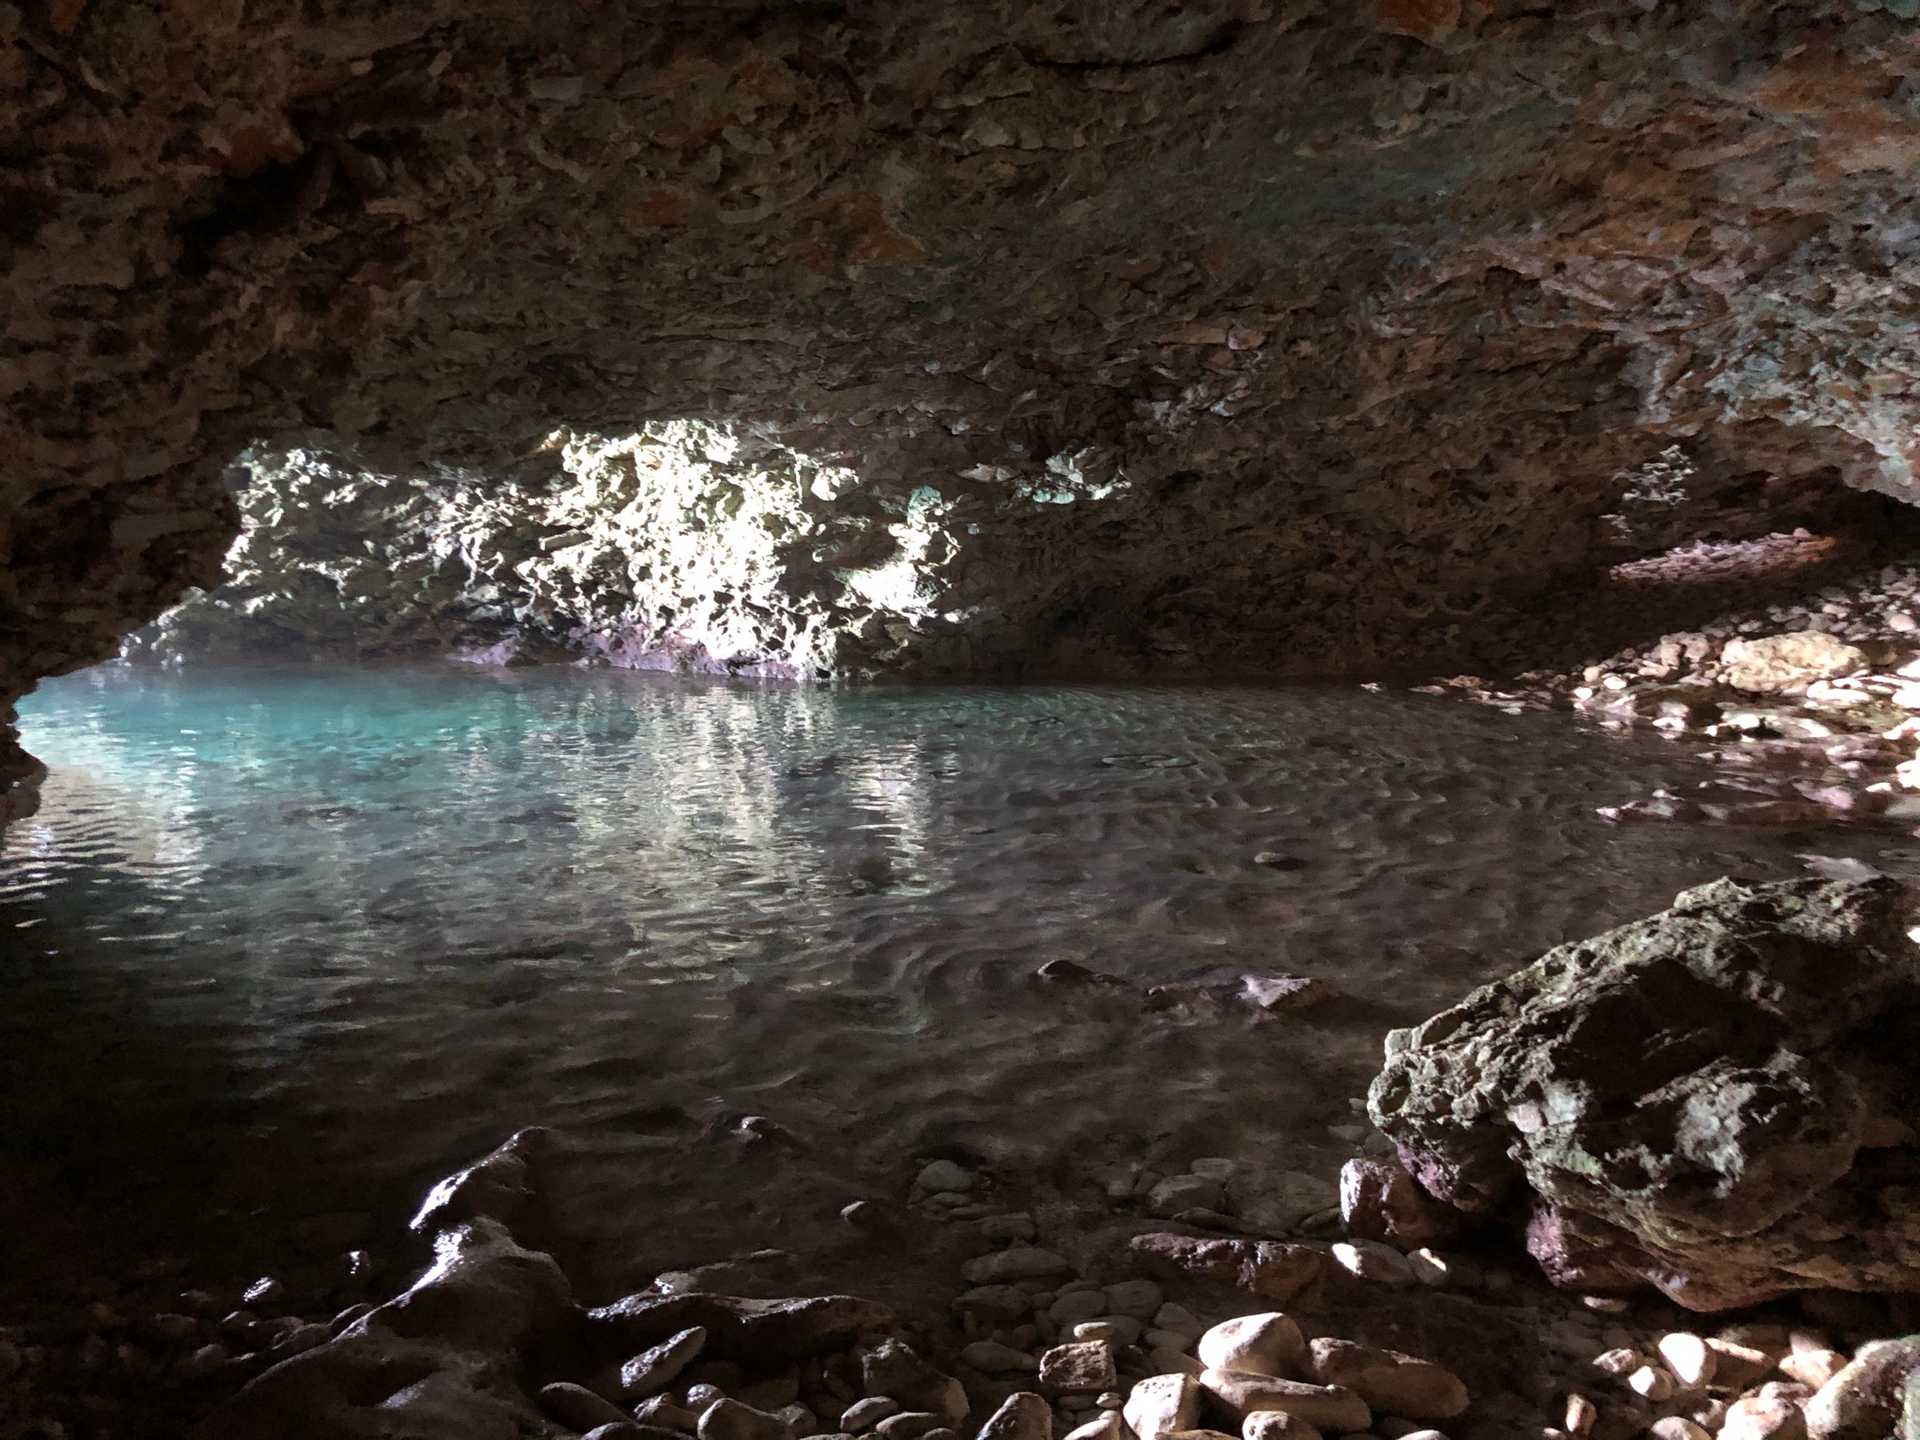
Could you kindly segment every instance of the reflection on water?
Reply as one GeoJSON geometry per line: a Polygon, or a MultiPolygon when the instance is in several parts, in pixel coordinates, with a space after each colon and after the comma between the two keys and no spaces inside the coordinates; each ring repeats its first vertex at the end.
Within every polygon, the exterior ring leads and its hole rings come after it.
{"type": "Polygon", "coordinates": [[[31,746],[54,767],[39,815],[11,832],[0,865],[0,1158],[94,1250],[213,1247],[237,1220],[403,1202],[421,1181],[528,1122],[568,1126],[603,1163],[602,1256],[613,1269],[697,1258],[702,1248],[790,1242],[916,1146],[957,1140],[1037,1163],[1138,1154],[1146,1142],[1308,1169],[1333,1165],[1384,1028],[1420,1017],[1547,946],[1664,904],[1678,887],[1730,871],[1784,877],[1808,850],[1909,866],[1884,837],[1607,826],[1593,809],[1700,776],[1683,747],[1583,733],[1555,716],[1510,717],[1438,699],[1348,692],[1119,689],[796,691],[600,672],[388,669],[155,675],[105,669],[53,682],[23,705],[31,746]],[[1362,1004],[1254,1028],[1238,1017],[1183,1021],[1028,985],[1032,970],[1057,957],[1151,981],[1220,965],[1295,971],[1333,981],[1362,1004]],[[771,1159],[739,1158],[738,1117],[765,1115],[791,1136],[771,1159]]]}

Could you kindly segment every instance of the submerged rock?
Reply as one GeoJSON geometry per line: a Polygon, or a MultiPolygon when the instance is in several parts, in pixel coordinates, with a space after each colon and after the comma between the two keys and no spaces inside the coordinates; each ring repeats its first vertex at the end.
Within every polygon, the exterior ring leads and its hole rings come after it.
{"type": "Polygon", "coordinates": [[[1909,899],[1894,880],[1753,884],[1728,878],[1681,893],[1671,909],[1584,942],[1562,946],[1415,1029],[1389,1036],[1387,1062],[1368,1096],[1373,1117],[1426,1190],[1471,1215],[1530,1213],[1528,1246],[1556,1284],[1601,1291],[1651,1283],[1682,1304],[1702,1311],[1742,1305],[1801,1288],[1920,1290],[1920,1209],[1902,1200],[1920,1180],[1920,1153],[1911,1123],[1911,1057],[1920,1047],[1920,954],[1907,936],[1909,899]]]}

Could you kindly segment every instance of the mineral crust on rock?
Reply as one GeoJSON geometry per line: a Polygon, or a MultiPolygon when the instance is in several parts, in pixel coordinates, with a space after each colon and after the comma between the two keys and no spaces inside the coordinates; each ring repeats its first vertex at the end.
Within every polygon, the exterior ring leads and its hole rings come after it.
{"type": "Polygon", "coordinates": [[[1920,1053],[1920,952],[1909,938],[1910,898],[1895,880],[1753,882],[1725,879],[1681,893],[1670,910],[1549,953],[1412,1030],[1394,1032],[1368,1100],[1375,1123],[1395,1141],[1405,1165],[1432,1194],[1471,1214],[1526,1217],[1529,1248],[1556,1283],[1601,1291],[1650,1283],[1691,1309],[1724,1309],[1807,1287],[1920,1291],[1920,1137],[1916,1137],[1913,1054],[1920,1053]]]}

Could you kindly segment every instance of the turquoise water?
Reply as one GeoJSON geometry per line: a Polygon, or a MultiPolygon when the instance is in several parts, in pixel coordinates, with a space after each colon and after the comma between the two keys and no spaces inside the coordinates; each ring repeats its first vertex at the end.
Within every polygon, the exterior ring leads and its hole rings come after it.
{"type": "MultiPolygon", "coordinates": [[[[563,1126],[579,1147],[582,1250],[611,1276],[824,1234],[847,1199],[896,1192],[910,1154],[953,1143],[1073,1186],[1104,1164],[1217,1154],[1331,1176],[1386,1028],[1416,1020],[1553,944],[1660,907],[1678,888],[1730,871],[1776,878],[1803,872],[1803,854],[1850,855],[1899,869],[1909,849],[1882,835],[1607,825],[1594,810],[1706,776],[1685,748],[1427,697],[1329,690],[981,689],[802,691],[562,669],[507,673],[451,668],[154,673],[109,667],[51,682],[22,705],[27,744],[52,766],[40,814],[11,831],[0,859],[0,1153],[16,1204],[66,1219],[57,1263],[81,1269],[165,1250],[258,1264],[298,1216],[347,1208],[399,1216],[421,1184],[527,1123],[563,1126]],[[1335,985],[1345,1000],[1261,1025],[1240,1009],[1177,1014],[1032,984],[1032,971],[1060,958],[1150,982],[1200,972],[1289,970],[1335,985]]],[[[0,1251],[0,1274],[51,1262],[37,1238],[31,1254],[0,1251]]]]}

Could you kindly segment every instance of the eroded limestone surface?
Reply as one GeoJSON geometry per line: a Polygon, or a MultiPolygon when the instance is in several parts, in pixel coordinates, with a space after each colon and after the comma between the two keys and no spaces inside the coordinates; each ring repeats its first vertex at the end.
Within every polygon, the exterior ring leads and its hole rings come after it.
{"type": "MultiPolygon", "coordinates": [[[[212,583],[238,518],[223,473],[245,446],[325,440],[370,474],[497,486],[556,434],[617,438],[675,419],[717,421],[860,478],[832,503],[878,546],[928,491],[956,548],[931,579],[930,606],[871,656],[1128,672],[1284,673],[1483,661],[1514,612],[1650,548],[1842,521],[1847,485],[1912,496],[1916,25],[1901,6],[1841,2],[1542,6],[1515,0],[1208,0],[1150,3],[529,6],[515,2],[60,4],[0,8],[0,92],[17,146],[1,181],[0,706],[40,676],[101,658],[190,586],[212,583]]],[[[607,597],[531,629],[610,623],[605,643],[647,650],[661,634],[649,601],[607,597]]],[[[708,637],[734,649],[737,616],[708,637]]]]}

